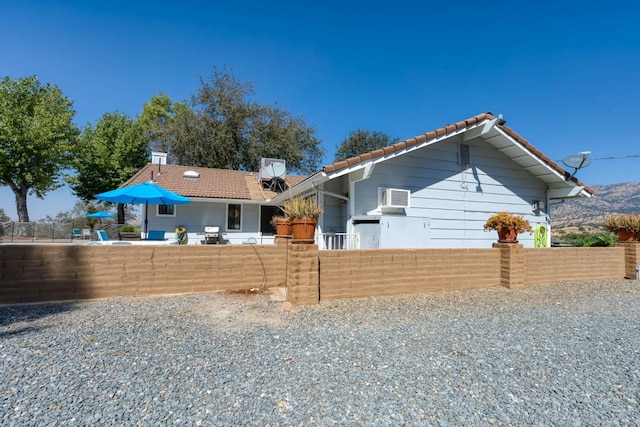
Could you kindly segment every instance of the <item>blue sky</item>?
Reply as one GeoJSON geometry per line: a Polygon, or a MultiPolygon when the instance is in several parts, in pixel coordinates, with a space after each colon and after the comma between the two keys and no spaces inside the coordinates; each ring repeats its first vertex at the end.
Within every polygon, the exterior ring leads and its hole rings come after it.
{"type": "MultiPolygon", "coordinates": [[[[336,147],[354,129],[378,130],[403,139],[488,111],[504,115],[508,125],[551,158],[558,160],[581,151],[592,151],[593,164],[579,173],[579,178],[590,185],[640,181],[640,156],[597,161],[607,157],[640,155],[636,131],[640,108],[640,32],[637,25],[640,1],[594,3],[537,1],[499,2],[458,1],[454,2],[406,1],[402,2],[322,1],[311,5],[289,1],[274,2],[158,1],[152,3],[129,1],[3,1],[0,10],[0,77],[38,75],[42,83],[57,84],[74,103],[77,124],[95,123],[105,112],[119,111],[135,117],[152,96],[164,92],[175,100],[184,100],[197,91],[200,77],[208,77],[216,66],[255,84],[257,101],[278,104],[315,127],[327,153],[325,163],[331,163],[336,147]]],[[[44,201],[29,196],[29,210],[32,221],[70,209],[75,202],[68,188],[51,193],[44,201]]],[[[6,186],[0,189],[0,205],[11,218],[16,218],[14,196],[6,186]]]]}

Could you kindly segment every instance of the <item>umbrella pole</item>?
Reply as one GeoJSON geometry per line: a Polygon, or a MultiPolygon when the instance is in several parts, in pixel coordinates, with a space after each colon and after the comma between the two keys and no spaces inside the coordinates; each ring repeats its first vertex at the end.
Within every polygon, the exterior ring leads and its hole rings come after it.
{"type": "Polygon", "coordinates": [[[145,201],[145,211],[144,230],[144,237],[146,240],[147,236],[148,220],[148,201],[145,201]]]}

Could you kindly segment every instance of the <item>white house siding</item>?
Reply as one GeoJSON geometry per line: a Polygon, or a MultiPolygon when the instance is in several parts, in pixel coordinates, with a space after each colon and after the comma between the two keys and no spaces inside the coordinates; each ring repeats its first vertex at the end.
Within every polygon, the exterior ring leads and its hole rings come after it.
{"type": "MultiPolygon", "coordinates": [[[[355,183],[355,215],[378,215],[383,213],[378,210],[378,198],[379,188],[398,188],[411,190],[411,207],[400,211],[384,213],[428,218],[430,222],[430,247],[438,248],[475,247],[490,247],[496,240],[496,231],[487,232],[483,231],[483,224],[489,216],[498,211],[506,210],[514,214],[523,215],[534,226],[539,223],[548,227],[548,220],[545,211],[536,216],[532,211],[531,204],[534,199],[546,202],[546,185],[482,139],[469,140],[471,166],[465,170],[458,164],[458,137],[387,160],[376,165],[371,178],[355,183]]],[[[533,236],[526,233],[518,238],[528,248],[533,246],[533,236]]]]}
{"type": "MultiPolygon", "coordinates": [[[[220,230],[231,243],[241,243],[250,237],[259,238],[259,205],[255,204],[243,203],[239,201],[229,201],[233,204],[242,204],[241,230],[226,231],[227,221],[227,201],[215,201],[215,202],[192,200],[190,204],[176,205],[176,217],[157,216],[157,206],[149,206],[149,215],[148,230],[165,230],[167,238],[171,236],[178,225],[186,227],[189,237],[189,243],[194,244],[203,239],[204,226],[218,226],[220,230]]],[[[267,243],[272,243],[273,237],[267,243]]]]}

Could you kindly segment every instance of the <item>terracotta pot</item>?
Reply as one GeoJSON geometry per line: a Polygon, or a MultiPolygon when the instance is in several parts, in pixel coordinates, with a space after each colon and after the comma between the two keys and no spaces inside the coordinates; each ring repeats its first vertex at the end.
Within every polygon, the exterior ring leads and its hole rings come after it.
{"type": "Polygon", "coordinates": [[[498,242],[503,243],[517,243],[517,237],[518,233],[513,229],[505,228],[501,228],[503,229],[498,230],[498,242]]]}
{"type": "Polygon", "coordinates": [[[291,221],[287,219],[283,218],[278,218],[276,222],[276,235],[279,237],[291,238],[292,230],[291,221]]]}
{"type": "Polygon", "coordinates": [[[618,229],[617,232],[618,237],[620,242],[637,242],[638,240],[638,234],[632,231],[625,229],[618,229]]]}
{"type": "Polygon", "coordinates": [[[313,241],[314,239],[317,222],[317,218],[303,218],[299,219],[292,219],[291,222],[292,231],[294,240],[309,241],[313,241]]]}

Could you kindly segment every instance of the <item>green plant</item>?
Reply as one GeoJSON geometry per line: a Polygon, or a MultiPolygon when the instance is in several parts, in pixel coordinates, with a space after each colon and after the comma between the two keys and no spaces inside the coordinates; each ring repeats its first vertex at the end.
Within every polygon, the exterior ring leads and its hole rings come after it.
{"type": "Polygon", "coordinates": [[[120,232],[129,232],[140,233],[141,231],[140,229],[134,226],[130,225],[125,225],[120,228],[120,232]]]}
{"type": "Polygon", "coordinates": [[[317,218],[322,214],[322,209],[313,197],[306,197],[296,196],[285,201],[283,208],[286,217],[293,219],[310,218],[317,218]]]}
{"type": "Polygon", "coordinates": [[[625,214],[621,215],[616,215],[609,218],[603,223],[603,227],[608,231],[615,233],[619,230],[626,230],[636,234],[640,233],[640,214],[625,214]]]}
{"type": "Polygon", "coordinates": [[[518,235],[526,231],[531,233],[533,231],[529,221],[525,219],[521,216],[509,214],[508,212],[504,211],[505,212],[500,212],[489,217],[484,225],[484,231],[494,230],[499,231],[503,229],[514,229],[518,235]]]}
{"type": "Polygon", "coordinates": [[[617,237],[613,234],[609,232],[600,232],[592,234],[586,233],[570,233],[562,237],[562,241],[575,247],[611,247],[616,245],[617,241],[617,237]]]}

